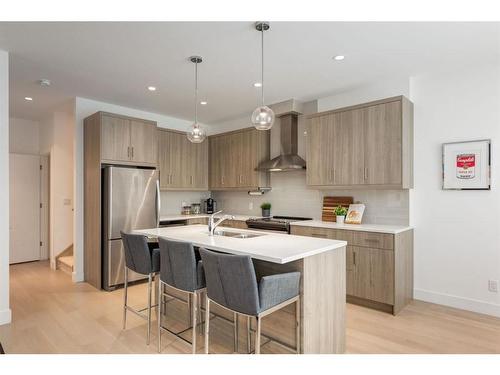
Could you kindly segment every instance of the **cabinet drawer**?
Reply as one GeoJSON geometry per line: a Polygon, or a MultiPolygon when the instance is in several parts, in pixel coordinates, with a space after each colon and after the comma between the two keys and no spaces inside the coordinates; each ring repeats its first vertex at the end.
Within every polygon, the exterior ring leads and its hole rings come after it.
{"type": "Polygon", "coordinates": [[[353,230],[352,235],[351,244],[354,246],[368,247],[391,250],[394,248],[394,235],[390,234],[370,232],[354,232],[353,230]]]}

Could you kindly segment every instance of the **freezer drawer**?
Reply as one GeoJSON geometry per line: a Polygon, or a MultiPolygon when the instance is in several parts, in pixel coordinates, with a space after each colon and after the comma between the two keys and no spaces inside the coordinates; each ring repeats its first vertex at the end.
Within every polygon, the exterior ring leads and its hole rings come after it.
{"type": "MultiPolygon", "coordinates": [[[[124,283],[124,270],[125,260],[122,241],[121,239],[117,240],[111,240],[106,242],[103,257],[103,288],[106,290],[113,290],[124,283]]],[[[128,281],[134,281],[148,278],[147,276],[139,274],[129,270],[128,273],[128,281]]]]}

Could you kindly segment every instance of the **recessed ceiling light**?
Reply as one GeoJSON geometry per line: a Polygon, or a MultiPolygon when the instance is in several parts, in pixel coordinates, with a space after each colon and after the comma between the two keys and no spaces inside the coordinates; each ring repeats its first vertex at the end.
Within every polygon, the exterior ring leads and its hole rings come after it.
{"type": "Polygon", "coordinates": [[[209,103],[206,101],[201,101],[200,104],[202,105],[206,105],[209,103]]]}
{"type": "Polygon", "coordinates": [[[344,60],[345,58],[345,56],[343,55],[336,55],[335,57],[334,55],[334,60],[339,61],[344,60]]]}
{"type": "Polygon", "coordinates": [[[25,100],[28,101],[33,101],[33,98],[31,97],[25,97],[25,100]]]}
{"type": "Polygon", "coordinates": [[[156,91],[156,87],[152,86],[148,86],[148,90],[151,91],[156,91]]]}
{"type": "Polygon", "coordinates": [[[262,83],[258,82],[257,82],[253,84],[254,86],[254,87],[258,88],[262,87],[262,83]]]}
{"type": "Polygon", "coordinates": [[[51,85],[51,81],[48,79],[41,79],[38,81],[40,86],[45,87],[47,87],[51,85]]]}

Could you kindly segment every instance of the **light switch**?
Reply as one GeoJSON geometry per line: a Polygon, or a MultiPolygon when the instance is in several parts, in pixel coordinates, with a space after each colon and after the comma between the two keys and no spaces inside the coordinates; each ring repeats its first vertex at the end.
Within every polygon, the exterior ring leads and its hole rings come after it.
{"type": "Polygon", "coordinates": [[[63,205],[66,206],[70,206],[71,204],[71,199],[67,198],[66,197],[63,201],[63,205]]]}

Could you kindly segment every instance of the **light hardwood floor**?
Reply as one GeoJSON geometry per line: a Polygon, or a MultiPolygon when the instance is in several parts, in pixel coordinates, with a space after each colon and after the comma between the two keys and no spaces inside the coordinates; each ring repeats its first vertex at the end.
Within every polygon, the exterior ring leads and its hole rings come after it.
{"type": "MultiPolygon", "coordinates": [[[[154,329],[151,345],[146,347],[146,322],[129,314],[127,330],[122,331],[122,291],[109,292],[99,291],[85,283],[73,284],[69,275],[61,271],[51,271],[46,261],[11,266],[11,307],[13,311],[13,322],[9,325],[0,326],[0,340],[7,353],[156,353],[156,334],[154,329]]],[[[414,301],[396,316],[349,304],[347,306],[347,353],[500,353],[500,319],[418,301],[414,301]]],[[[211,352],[229,353],[233,351],[232,326],[219,318],[211,322],[211,352]]],[[[163,333],[162,338],[162,353],[190,353],[190,346],[169,333],[163,333]]],[[[131,286],[130,299],[139,306],[144,305],[146,299],[145,284],[131,286]]],[[[262,353],[288,353],[284,349],[272,342],[262,346],[262,353]]],[[[181,310],[184,305],[173,302],[168,305],[171,310],[177,309],[181,316],[186,316],[181,310]]],[[[286,315],[271,317],[267,322],[270,326],[279,319],[282,323],[286,315]]],[[[176,321],[171,327],[182,329],[183,322],[176,321]]],[[[242,336],[240,348],[246,350],[242,336]]],[[[200,350],[203,342],[200,336],[200,350]]]]}

